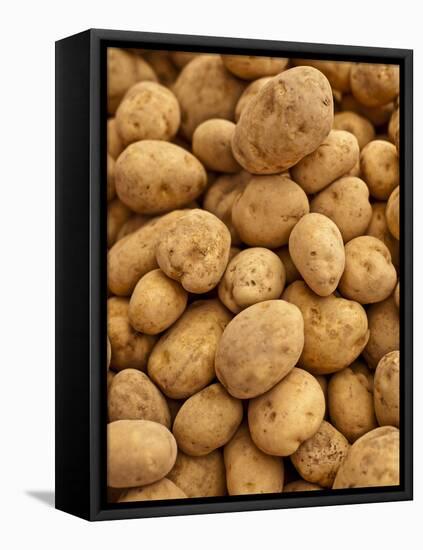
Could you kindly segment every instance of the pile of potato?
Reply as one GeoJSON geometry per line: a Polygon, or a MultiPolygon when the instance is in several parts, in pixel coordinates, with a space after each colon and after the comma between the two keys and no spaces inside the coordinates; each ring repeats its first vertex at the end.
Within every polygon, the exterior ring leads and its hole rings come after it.
{"type": "Polygon", "coordinates": [[[118,502],[399,485],[399,67],[389,65],[120,49],[108,49],[108,155],[107,176],[108,210],[108,481],[110,502],[118,502]]]}

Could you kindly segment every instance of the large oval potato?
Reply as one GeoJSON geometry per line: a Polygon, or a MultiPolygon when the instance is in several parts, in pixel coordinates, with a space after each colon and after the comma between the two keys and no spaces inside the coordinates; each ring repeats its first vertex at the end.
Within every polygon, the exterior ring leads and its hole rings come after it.
{"type": "Polygon", "coordinates": [[[385,355],[379,362],[374,375],[374,401],[376,417],[380,426],[388,425],[398,427],[400,422],[400,352],[396,350],[385,355]]]}
{"type": "Polygon", "coordinates": [[[154,500],[162,500],[188,498],[187,495],[175,484],[169,478],[163,478],[161,480],[151,484],[140,487],[128,489],[121,494],[117,501],[120,503],[145,501],[154,500]]]}
{"type": "Polygon", "coordinates": [[[388,353],[399,349],[400,328],[399,327],[399,313],[393,295],[385,300],[372,305],[368,308],[367,313],[370,332],[369,340],[362,354],[370,368],[375,369],[382,357],[388,353]]]}
{"type": "Polygon", "coordinates": [[[191,456],[186,454],[179,450],[175,464],[171,471],[167,474],[167,478],[173,481],[189,498],[204,497],[213,497],[226,495],[226,480],[225,467],[222,452],[218,449],[204,456],[191,456]]]}
{"type": "Polygon", "coordinates": [[[399,184],[399,179],[400,175],[399,168],[399,158],[395,145],[384,140],[377,139],[370,142],[363,148],[360,158],[360,167],[362,176],[369,188],[370,193],[376,200],[387,200],[392,192],[399,184]]]}

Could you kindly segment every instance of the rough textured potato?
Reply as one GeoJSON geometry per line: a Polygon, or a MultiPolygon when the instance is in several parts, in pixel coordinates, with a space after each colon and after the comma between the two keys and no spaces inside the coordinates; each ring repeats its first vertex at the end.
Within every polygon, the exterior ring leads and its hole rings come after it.
{"type": "Polygon", "coordinates": [[[334,90],[341,92],[346,92],[350,90],[350,73],[353,63],[321,60],[299,59],[293,59],[292,62],[294,66],[310,66],[322,72],[326,77],[334,90]]]}
{"type": "Polygon", "coordinates": [[[222,306],[218,300],[204,300],[192,303],[182,316],[161,338],[154,348],[148,363],[148,373],[150,377],[168,397],[179,399],[188,397],[202,389],[215,378],[214,361],[217,346],[224,329],[232,317],[230,313],[222,306]]]}
{"type": "Polygon", "coordinates": [[[272,176],[256,176],[251,178],[240,194],[235,198],[232,209],[232,222],[242,241],[252,246],[262,246],[270,248],[276,248],[288,243],[291,231],[300,218],[309,212],[309,205],[307,197],[302,188],[285,175],[281,174],[272,176]]]}
{"type": "Polygon", "coordinates": [[[304,329],[302,316],[300,311],[297,307],[282,300],[270,300],[249,307],[236,316],[227,326],[218,345],[215,361],[216,376],[233,396],[244,399],[254,397],[262,394],[270,389],[287,375],[297,362],[303,349],[304,339],[304,329]]]}
{"type": "Polygon", "coordinates": [[[298,481],[293,481],[285,485],[283,491],[284,493],[289,492],[311,491],[318,490],[322,490],[323,488],[317,485],[303,480],[296,480],[298,481]]]}
{"type": "Polygon", "coordinates": [[[315,483],[323,487],[331,488],[337,472],[348,452],[349,448],[349,444],[346,438],[328,422],[323,421],[318,430],[312,437],[303,442],[293,455],[291,455],[291,459],[296,469],[303,479],[311,483],[315,483]]]}
{"type": "Polygon", "coordinates": [[[301,276],[294,263],[293,262],[291,257],[289,253],[289,247],[287,246],[282,247],[282,248],[275,250],[275,252],[283,263],[286,277],[286,284],[290,284],[295,281],[301,279],[301,276]]]}
{"type": "Polygon", "coordinates": [[[342,236],[337,226],[327,217],[318,213],[311,213],[302,217],[294,227],[289,238],[289,249],[290,255],[295,265],[310,288],[320,296],[329,296],[337,287],[345,267],[345,256],[342,236]]]}
{"type": "Polygon", "coordinates": [[[171,480],[190,498],[222,496],[226,495],[226,480],[225,467],[222,453],[220,450],[216,450],[204,456],[190,456],[178,450],[178,455],[174,466],[167,476],[171,480]]]}
{"type": "Polygon", "coordinates": [[[204,293],[215,287],[221,279],[228,262],[231,239],[229,231],[224,223],[211,213],[198,209],[193,209],[180,218],[166,231],[160,237],[156,252],[157,262],[164,273],[169,277],[180,282],[187,291],[194,293],[204,293]]]}
{"type": "Polygon", "coordinates": [[[230,395],[221,384],[215,383],[197,393],[185,401],[174,420],[173,433],[180,449],[191,456],[203,456],[226,444],[233,436],[242,420],[243,410],[241,402],[230,395]]]}
{"type": "Polygon", "coordinates": [[[399,428],[400,418],[400,352],[396,350],[385,355],[379,362],[374,375],[374,403],[376,416],[380,426],[388,425],[399,428]]]}
{"type": "Polygon", "coordinates": [[[109,201],[113,199],[115,195],[114,173],[115,163],[114,159],[113,158],[109,153],[107,156],[107,200],[109,201]]]}
{"type": "Polygon", "coordinates": [[[318,147],[328,135],[332,127],[333,119],[333,104],[332,91],[328,81],[322,73],[311,67],[297,67],[288,70],[274,78],[262,88],[260,92],[248,102],[236,127],[232,143],[233,153],[238,162],[248,171],[255,174],[272,174],[279,173],[289,168],[318,147]]]}
{"type": "Polygon", "coordinates": [[[121,201],[134,211],[143,214],[157,214],[184,206],[199,196],[207,185],[207,175],[201,163],[192,155],[181,147],[167,142],[156,140],[144,140],[129,145],[119,157],[116,163],[115,172],[115,181],[116,191],[121,201]]]}
{"type": "Polygon", "coordinates": [[[170,431],[164,425],[146,420],[119,420],[108,424],[107,430],[108,478],[108,486],[118,488],[137,487],[150,484],[163,478],[172,468],[176,460],[177,448],[175,439],[170,431]]]}
{"type": "Polygon", "coordinates": [[[127,490],[118,498],[117,502],[121,503],[128,502],[132,502],[156,500],[162,500],[188,498],[187,495],[168,478],[164,478],[159,481],[142,487],[132,488],[127,490]]]}
{"type": "Polygon", "coordinates": [[[288,286],[281,298],[296,305],[301,311],[304,321],[304,347],[299,362],[300,366],[314,374],[327,374],[339,371],[353,362],[361,353],[369,338],[369,333],[366,313],[363,307],[358,303],[331,295],[326,297],[321,297],[313,293],[303,281],[297,281],[288,286]]]}
{"type": "Polygon", "coordinates": [[[310,210],[324,215],[331,219],[336,225],[341,233],[344,242],[347,242],[354,238],[364,234],[370,222],[372,215],[372,209],[369,199],[369,191],[367,186],[364,181],[357,177],[345,176],[334,182],[316,196],[310,203],[310,210]]]}
{"type": "Polygon", "coordinates": [[[375,126],[381,126],[385,124],[389,121],[394,110],[394,103],[392,102],[381,106],[369,107],[362,104],[356,100],[354,96],[350,94],[347,94],[342,96],[340,104],[342,111],[352,111],[366,118],[375,126]]]}
{"type": "Polygon", "coordinates": [[[317,431],[323,420],[325,409],[324,395],[318,382],[312,375],[302,369],[294,368],[280,382],[269,391],[249,402],[248,413],[248,422],[252,440],[265,453],[277,456],[288,456],[293,454],[298,448],[300,444],[314,435],[317,431]]]}
{"type": "Polygon", "coordinates": [[[124,420],[148,420],[162,424],[170,429],[170,414],[166,400],[162,394],[144,373],[137,370],[128,368],[116,374],[109,390],[108,399],[108,409],[109,421],[124,420]]]}
{"type": "Polygon", "coordinates": [[[210,119],[200,124],[195,130],[192,139],[193,153],[207,168],[218,172],[235,173],[240,171],[241,167],[235,159],[232,152],[231,143],[232,137],[235,130],[235,124],[230,121],[222,119],[210,119]]]}
{"type": "Polygon", "coordinates": [[[363,436],[352,445],[344,462],[339,469],[333,485],[333,489],[363,487],[386,486],[399,485],[400,480],[399,431],[396,427],[381,427],[373,430],[363,436]]]}
{"type": "Polygon", "coordinates": [[[265,248],[250,248],[238,253],[228,266],[218,288],[219,297],[226,307],[234,313],[238,313],[243,309],[256,303],[279,298],[285,285],[285,272],[283,264],[276,254],[265,248]]]}
{"type": "Polygon", "coordinates": [[[267,455],[257,448],[251,438],[247,424],[243,424],[228,444],[224,447],[224,456],[226,471],[227,486],[229,495],[259,494],[270,493],[279,493],[282,491],[284,479],[284,472],[283,461],[279,458],[267,455]]]}
{"type": "Polygon", "coordinates": [[[399,240],[400,236],[400,190],[398,185],[392,192],[387,203],[385,214],[386,216],[386,220],[389,230],[395,239],[399,240]]]}
{"type": "Polygon", "coordinates": [[[244,109],[251,99],[256,96],[259,92],[273,77],[262,77],[250,83],[244,91],[238,101],[235,110],[235,121],[238,121],[244,109]]]}
{"type": "Polygon", "coordinates": [[[390,65],[363,63],[357,63],[352,66],[350,77],[351,91],[355,98],[364,105],[371,107],[384,105],[395,99],[399,94],[399,65],[390,65]]]}
{"type": "Polygon", "coordinates": [[[107,147],[108,153],[113,159],[117,159],[120,154],[124,148],[121,138],[117,131],[115,118],[108,118],[107,125],[107,147]]]}
{"type": "Polygon", "coordinates": [[[248,56],[244,55],[240,56],[236,55],[222,55],[222,61],[226,68],[233,74],[241,79],[250,80],[254,80],[263,77],[276,75],[282,72],[287,67],[289,59],[281,58],[258,56],[248,56]]]}
{"type": "Polygon", "coordinates": [[[398,154],[395,146],[387,141],[383,140],[373,140],[362,150],[360,158],[360,165],[362,176],[369,188],[370,194],[375,198],[379,200],[384,200],[388,199],[393,190],[399,185],[399,163],[398,154]]]}
{"type": "Polygon", "coordinates": [[[375,131],[373,126],[370,121],[354,112],[350,111],[344,111],[335,114],[333,122],[333,128],[335,129],[348,131],[355,136],[361,149],[375,137],[375,131]]]}
{"type": "Polygon", "coordinates": [[[372,204],[372,218],[365,234],[378,238],[386,245],[390,252],[393,264],[398,268],[399,266],[399,243],[391,234],[388,227],[385,213],[386,209],[386,202],[376,202],[372,204]]]}
{"type": "Polygon", "coordinates": [[[176,321],[182,314],[186,308],[188,296],[186,291],[176,282],[168,277],[159,269],[150,272],[143,276],[137,284],[130,298],[128,316],[131,324],[135,330],[148,334],[154,335],[164,331],[176,321]]]}
{"type": "Polygon", "coordinates": [[[386,299],[388,300],[371,305],[367,311],[370,333],[370,337],[365,349],[363,351],[363,355],[369,367],[375,369],[379,361],[389,352],[399,349],[399,313],[393,297],[386,299]]]}
{"type": "Polygon", "coordinates": [[[116,242],[118,234],[121,228],[131,216],[131,212],[126,205],[124,205],[119,199],[115,199],[110,201],[108,205],[107,224],[107,239],[108,247],[111,247],[116,242]]]}
{"type": "Polygon", "coordinates": [[[373,375],[362,361],[357,361],[348,367],[333,375],[330,379],[328,387],[328,399],[330,420],[333,424],[351,443],[357,440],[361,436],[377,427],[373,401],[373,375]]]}

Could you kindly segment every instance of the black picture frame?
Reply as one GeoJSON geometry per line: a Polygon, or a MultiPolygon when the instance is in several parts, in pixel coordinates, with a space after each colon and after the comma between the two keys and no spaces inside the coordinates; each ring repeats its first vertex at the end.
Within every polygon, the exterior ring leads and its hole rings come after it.
{"type": "Polygon", "coordinates": [[[413,340],[413,281],[412,277],[413,201],[413,50],[303,43],[91,29],[56,42],[56,384],[56,508],[88,520],[101,520],[331,505],[410,500],[413,494],[413,400],[412,388],[413,340]],[[401,368],[401,483],[398,487],[351,489],[238,497],[206,498],[121,504],[106,504],[106,352],[106,186],[101,184],[106,176],[106,50],[108,46],[239,54],[347,60],[378,63],[396,63],[400,65],[400,89],[401,257],[401,306],[400,310],[401,368]]]}

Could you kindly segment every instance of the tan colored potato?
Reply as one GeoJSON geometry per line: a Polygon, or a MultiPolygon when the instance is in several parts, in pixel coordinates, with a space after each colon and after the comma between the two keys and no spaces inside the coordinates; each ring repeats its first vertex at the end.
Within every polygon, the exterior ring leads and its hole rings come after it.
{"type": "Polygon", "coordinates": [[[107,199],[108,201],[112,200],[115,196],[115,189],[114,176],[115,162],[113,158],[109,153],[107,156],[107,199]]]}
{"type": "Polygon", "coordinates": [[[399,242],[391,234],[388,227],[385,213],[386,209],[386,202],[374,202],[372,205],[372,217],[369,225],[367,229],[366,234],[377,238],[383,242],[386,245],[390,252],[393,264],[394,264],[398,270],[399,264],[399,242]]]}
{"type": "Polygon", "coordinates": [[[362,304],[376,303],[385,300],[394,290],[397,280],[397,276],[395,268],[392,263],[390,253],[388,249],[379,239],[369,236],[361,236],[351,240],[345,245],[345,269],[343,274],[339,283],[339,290],[344,297],[354,300],[362,304]]]}
{"type": "Polygon", "coordinates": [[[232,173],[240,172],[241,167],[235,159],[232,152],[231,143],[232,137],[235,130],[235,124],[229,120],[219,119],[210,119],[198,125],[193,134],[192,143],[193,152],[198,159],[202,162],[207,169],[219,172],[232,173]]]}
{"type": "Polygon", "coordinates": [[[148,420],[162,424],[170,429],[170,414],[166,400],[161,393],[145,374],[137,370],[128,368],[116,374],[109,390],[108,399],[108,407],[109,421],[122,420],[148,420]]]}
{"type": "Polygon", "coordinates": [[[373,375],[364,363],[360,361],[356,361],[348,367],[333,375],[330,379],[328,387],[328,398],[330,419],[333,424],[351,443],[357,440],[361,436],[377,427],[377,423],[374,409],[373,398],[373,375]]]}
{"type": "Polygon", "coordinates": [[[222,55],[222,61],[226,68],[233,74],[241,79],[250,80],[254,80],[263,77],[276,75],[282,72],[287,67],[289,59],[281,58],[258,56],[234,55],[222,55]]]}
{"type": "Polygon", "coordinates": [[[170,87],[175,81],[177,77],[178,72],[173,63],[170,57],[170,52],[164,51],[146,51],[143,55],[144,58],[149,64],[153,69],[159,80],[163,85],[170,87]]]}
{"type": "Polygon", "coordinates": [[[369,338],[369,333],[366,313],[363,307],[356,302],[332,295],[325,297],[321,297],[312,292],[303,281],[295,281],[284,292],[282,298],[296,305],[301,311],[304,321],[304,347],[299,361],[299,365],[313,374],[329,374],[341,370],[353,362],[361,353],[369,338]]]}
{"type": "Polygon", "coordinates": [[[203,293],[209,291],[217,285],[222,277],[228,262],[231,239],[229,231],[224,223],[211,213],[198,209],[193,209],[180,218],[166,231],[160,237],[156,252],[157,262],[164,273],[169,277],[180,282],[183,287],[189,292],[196,293],[203,293]]]}
{"type": "Polygon", "coordinates": [[[107,371],[107,390],[109,391],[111,385],[113,380],[116,375],[117,374],[113,371],[109,369],[107,371]]]}
{"type": "Polygon", "coordinates": [[[216,383],[207,387],[186,400],[176,416],[173,427],[173,433],[180,449],[191,456],[201,456],[209,454],[216,449],[225,445],[233,436],[242,420],[243,410],[241,402],[230,395],[221,384],[216,383]]]}
{"type": "Polygon", "coordinates": [[[370,337],[365,349],[363,351],[363,355],[369,367],[375,369],[379,361],[389,352],[399,349],[399,314],[393,296],[384,301],[374,304],[369,307],[367,311],[370,333],[370,337]]]}
{"type": "Polygon", "coordinates": [[[270,389],[287,375],[297,362],[303,349],[304,339],[304,331],[302,315],[297,307],[282,300],[271,300],[250,306],[235,317],[227,326],[218,345],[215,361],[216,376],[232,396],[242,399],[252,398],[262,394],[270,389]]]}
{"type": "Polygon", "coordinates": [[[289,238],[289,249],[290,255],[295,265],[310,288],[320,296],[329,296],[337,287],[345,267],[345,256],[342,236],[337,226],[327,217],[318,213],[311,213],[302,217],[294,227],[289,238]]]}
{"type": "Polygon", "coordinates": [[[329,82],[322,73],[312,67],[296,67],[280,74],[264,86],[259,93],[248,102],[236,127],[232,143],[233,153],[238,162],[248,171],[255,174],[272,174],[279,173],[289,168],[313,151],[322,143],[331,130],[333,121],[333,98],[329,82]]]}
{"type": "Polygon", "coordinates": [[[229,495],[261,494],[268,493],[279,493],[282,491],[284,479],[284,470],[282,458],[267,455],[257,448],[251,438],[247,423],[241,425],[237,432],[228,444],[224,447],[224,455],[226,471],[227,486],[229,495]]]}
{"type": "Polygon", "coordinates": [[[174,466],[167,476],[171,480],[190,498],[203,497],[213,497],[226,495],[226,480],[225,467],[222,453],[220,450],[216,450],[204,456],[190,456],[179,450],[177,458],[174,466]]]}
{"type": "Polygon", "coordinates": [[[363,63],[357,63],[352,66],[350,77],[351,91],[355,98],[364,105],[371,107],[385,105],[395,99],[399,94],[399,65],[390,65],[363,63]]]}
{"type": "Polygon", "coordinates": [[[310,66],[322,72],[329,81],[333,89],[340,92],[348,92],[350,89],[350,74],[353,63],[346,62],[319,60],[301,59],[293,59],[292,62],[294,66],[310,66]]]}
{"type": "Polygon", "coordinates": [[[400,285],[399,280],[398,282],[395,289],[394,296],[394,300],[396,305],[399,310],[400,306],[400,285]]]}
{"type": "Polygon", "coordinates": [[[308,482],[317,484],[323,487],[331,488],[338,470],[346,456],[350,447],[346,438],[328,422],[323,421],[318,430],[313,436],[302,443],[293,455],[291,455],[291,460],[301,477],[308,482]]]}
{"type": "Polygon", "coordinates": [[[148,373],[150,377],[168,397],[175,399],[186,398],[198,392],[210,383],[215,378],[214,361],[217,346],[224,329],[231,319],[230,313],[222,306],[218,300],[201,300],[190,305],[182,316],[160,339],[154,348],[148,363],[148,373]]]}
{"type": "Polygon", "coordinates": [[[181,69],[194,59],[198,57],[200,54],[194,52],[169,51],[170,58],[177,68],[181,69]]]}
{"type": "Polygon", "coordinates": [[[396,146],[384,140],[373,140],[362,150],[360,160],[361,173],[369,188],[370,194],[375,198],[379,200],[387,200],[392,192],[399,184],[399,160],[396,146]]]}
{"type": "Polygon", "coordinates": [[[325,409],[324,395],[318,382],[310,373],[298,368],[293,368],[280,382],[269,391],[254,399],[250,400],[248,410],[248,422],[252,440],[265,453],[277,456],[288,456],[293,454],[301,444],[316,433],[323,420],[325,409]]]}
{"type": "Polygon", "coordinates": [[[374,375],[374,403],[376,416],[380,426],[394,426],[399,428],[400,418],[400,352],[396,350],[385,355],[379,362],[374,375]]]}
{"type": "Polygon", "coordinates": [[[324,489],[316,484],[314,484],[310,483],[303,480],[296,480],[298,481],[293,481],[284,486],[283,493],[289,492],[312,491],[316,490],[320,490],[324,489]]]}
{"type": "Polygon", "coordinates": [[[107,237],[108,247],[112,247],[117,240],[117,236],[121,228],[131,216],[131,212],[126,205],[123,204],[120,200],[116,198],[110,201],[108,205],[107,224],[107,237]]]}
{"type": "Polygon", "coordinates": [[[163,478],[161,480],[151,484],[140,487],[128,489],[118,498],[117,502],[121,503],[130,502],[134,502],[154,500],[163,500],[187,498],[187,495],[168,478],[163,478]]]}
{"type": "Polygon", "coordinates": [[[161,424],[145,420],[119,420],[108,424],[107,430],[108,478],[108,486],[118,488],[137,487],[150,484],[163,478],[172,468],[176,460],[177,448],[175,439],[170,431],[161,424]]]}
{"type": "Polygon", "coordinates": [[[285,246],[281,248],[274,251],[278,256],[283,263],[286,277],[286,285],[290,284],[295,281],[301,279],[301,276],[294,263],[293,262],[291,257],[289,253],[289,246],[285,246]]]}
{"type": "Polygon", "coordinates": [[[116,160],[124,148],[120,135],[118,133],[116,126],[116,122],[115,118],[109,118],[107,122],[107,147],[108,153],[112,158],[116,160]]]}
{"type": "Polygon", "coordinates": [[[400,485],[400,452],[399,429],[392,427],[381,427],[373,430],[363,436],[352,445],[344,462],[339,469],[332,489],[364,487],[387,486],[400,485]]]}
{"type": "Polygon", "coordinates": [[[386,217],[386,221],[389,229],[394,238],[398,240],[400,239],[400,190],[398,185],[392,192],[388,200],[385,213],[386,217]]]}
{"type": "Polygon", "coordinates": [[[357,139],[360,149],[363,149],[375,136],[375,131],[373,126],[369,120],[351,111],[343,111],[335,114],[333,122],[333,128],[335,129],[347,131],[353,134],[357,139]]]}
{"type": "Polygon", "coordinates": [[[389,140],[393,143],[397,144],[397,140],[396,136],[399,136],[400,120],[400,113],[399,108],[398,108],[393,111],[393,112],[389,121],[388,128],[388,134],[389,140]]]}
{"type": "Polygon", "coordinates": [[[164,141],[154,140],[144,140],[129,145],[117,160],[115,170],[115,179],[116,191],[121,201],[134,211],[143,214],[157,214],[182,207],[198,197],[207,186],[207,175],[202,165],[193,155],[176,145],[164,141]]]}
{"type": "Polygon", "coordinates": [[[339,179],[334,182],[315,196],[310,203],[310,208],[311,212],[315,212],[325,215],[333,221],[341,233],[344,242],[347,242],[356,237],[364,235],[372,217],[372,209],[369,199],[369,191],[367,186],[363,180],[356,177],[347,176],[339,179]]]}
{"type": "Polygon", "coordinates": [[[328,406],[327,407],[328,399],[328,380],[326,376],[322,375],[315,375],[315,377],[319,384],[323,392],[325,399],[325,417],[326,419],[328,406]]]}
{"type": "Polygon", "coordinates": [[[251,99],[256,96],[259,92],[273,77],[262,77],[250,83],[245,89],[238,101],[235,110],[235,120],[237,123],[244,109],[251,99]]]}
{"type": "Polygon", "coordinates": [[[385,124],[389,121],[394,110],[394,103],[392,102],[381,106],[369,107],[359,103],[351,93],[346,95],[343,95],[340,103],[342,111],[352,111],[366,118],[375,126],[381,126],[385,124]]]}
{"type": "Polygon", "coordinates": [[[309,212],[309,205],[307,197],[302,188],[285,175],[281,174],[270,176],[253,176],[239,195],[235,198],[232,209],[232,222],[242,241],[251,246],[259,246],[274,248],[287,244],[291,231],[300,218],[309,212]]]}
{"type": "Polygon", "coordinates": [[[130,234],[134,232],[138,229],[143,226],[152,219],[150,216],[146,216],[139,214],[133,214],[121,227],[117,235],[117,241],[130,234]]]}

